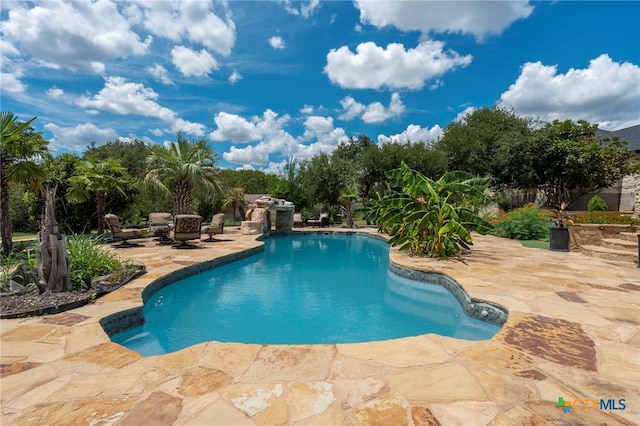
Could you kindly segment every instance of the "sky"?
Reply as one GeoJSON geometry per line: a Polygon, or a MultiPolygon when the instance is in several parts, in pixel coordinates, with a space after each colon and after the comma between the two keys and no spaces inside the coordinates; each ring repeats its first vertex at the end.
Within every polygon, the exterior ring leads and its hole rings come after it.
{"type": "Polygon", "coordinates": [[[278,173],[289,158],[302,161],[322,152],[329,153],[341,142],[364,134],[377,143],[419,141],[430,143],[441,137],[446,126],[476,108],[502,106],[521,116],[546,120],[586,120],[608,131],[640,124],[640,1],[330,1],[88,0],[1,1],[0,6],[0,106],[26,120],[38,116],[35,125],[56,153],[82,153],[90,143],[138,139],[153,143],[175,141],[178,130],[190,139],[209,139],[222,168],[259,170],[278,173]]]}

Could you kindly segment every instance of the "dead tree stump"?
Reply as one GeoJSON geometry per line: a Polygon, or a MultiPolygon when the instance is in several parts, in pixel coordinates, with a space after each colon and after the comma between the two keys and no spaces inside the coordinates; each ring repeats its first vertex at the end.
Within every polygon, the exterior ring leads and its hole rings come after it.
{"type": "Polygon", "coordinates": [[[60,232],[55,216],[54,210],[57,187],[46,187],[46,196],[44,213],[42,219],[42,228],[38,235],[39,237],[39,244],[37,252],[38,262],[38,286],[41,293],[47,291],[55,292],[68,291],[72,290],[72,285],[70,277],[69,265],[67,259],[67,247],[65,235],[60,232]]]}

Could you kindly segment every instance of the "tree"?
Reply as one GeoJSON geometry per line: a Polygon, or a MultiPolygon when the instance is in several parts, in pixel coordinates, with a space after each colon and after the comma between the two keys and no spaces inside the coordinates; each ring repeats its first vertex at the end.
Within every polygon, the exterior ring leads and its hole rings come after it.
{"type": "Polygon", "coordinates": [[[103,161],[92,159],[87,159],[77,164],[77,174],[68,179],[71,185],[67,191],[67,199],[72,202],[83,202],[89,200],[92,193],[95,193],[97,206],[98,235],[101,235],[104,231],[104,218],[106,211],[106,206],[107,194],[111,191],[115,191],[121,194],[126,194],[125,190],[130,182],[126,169],[119,164],[116,160],[110,159],[103,161]]]}
{"type": "Polygon", "coordinates": [[[279,178],[274,174],[268,174],[258,170],[238,170],[224,169],[220,171],[221,178],[224,185],[223,186],[227,188],[243,188],[246,194],[271,194],[278,184],[279,178]]]}
{"type": "Polygon", "coordinates": [[[234,221],[235,219],[236,208],[237,208],[241,220],[245,220],[245,214],[244,207],[246,206],[246,202],[244,198],[245,193],[243,188],[233,188],[227,192],[227,195],[224,201],[224,207],[226,208],[231,207],[234,221]]]}
{"type": "Polygon", "coordinates": [[[534,132],[529,140],[515,140],[510,146],[506,146],[496,155],[500,160],[502,171],[502,181],[518,188],[536,188],[545,195],[547,205],[551,207],[571,202],[585,193],[593,192],[612,185],[624,176],[638,170],[638,161],[636,155],[625,147],[625,143],[618,141],[603,141],[596,135],[597,125],[581,120],[576,123],[570,120],[562,121],[555,120],[534,132]]]}
{"type": "Polygon", "coordinates": [[[488,186],[488,178],[475,178],[467,172],[460,171],[446,172],[439,180],[433,180],[411,169],[404,162],[400,168],[387,173],[388,183],[388,190],[382,194],[368,206],[365,218],[379,224],[381,230],[389,233],[390,237],[389,243],[414,255],[423,255],[431,257],[451,257],[470,247],[473,243],[470,230],[483,231],[490,229],[490,225],[477,214],[477,208],[484,199],[484,194],[488,186]]]}
{"type": "Polygon", "coordinates": [[[485,176],[494,173],[493,161],[495,153],[502,145],[527,140],[530,133],[532,120],[528,118],[521,118],[511,111],[498,107],[483,107],[466,114],[462,119],[454,121],[445,128],[443,136],[434,146],[446,160],[447,170],[464,170],[474,175],[485,176]]]}
{"type": "MultiPolygon", "coordinates": [[[[93,216],[97,210],[93,199],[88,202],[79,203],[73,202],[69,202],[65,195],[71,185],[69,179],[78,173],[77,170],[78,164],[84,160],[78,154],[64,153],[45,159],[43,165],[48,179],[43,183],[47,186],[57,186],[57,193],[64,195],[56,200],[55,207],[55,215],[60,229],[64,230],[68,233],[83,233],[90,229],[93,222],[93,216]]],[[[45,204],[45,198],[41,196],[36,196],[34,200],[34,209],[39,212],[43,211],[45,204]]],[[[40,213],[38,215],[38,225],[40,222],[39,217],[40,213]]]]}
{"type": "Polygon", "coordinates": [[[290,157],[280,171],[278,178],[278,182],[271,192],[274,197],[278,198],[282,198],[287,200],[293,202],[297,209],[299,210],[307,207],[309,198],[307,196],[308,194],[302,183],[300,173],[300,167],[294,158],[290,157]]]}
{"type": "Polygon", "coordinates": [[[152,146],[140,140],[136,139],[131,141],[109,141],[103,144],[99,145],[92,143],[86,148],[83,154],[85,158],[91,158],[99,160],[103,160],[112,159],[117,161],[120,165],[126,169],[131,176],[136,177],[142,177],[146,169],[146,161],[152,150],[152,146]]]}
{"type": "Polygon", "coordinates": [[[2,239],[2,254],[8,256],[13,247],[11,222],[9,214],[10,201],[9,194],[9,185],[26,183],[37,188],[41,188],[41,182],[45,175],[39,160],[49,155],[48,142],[41,137],[42,132],[35,132],[31,125],[38,117],[34,117],[26,122],[19,122],[17,116],[11,112],[2,112],[0,118],[1,122],[0,137],[0,235],[2,239]]]}
{"type": "Polygon", "coordinates": [[[347,185],[342,188],[339,199],[339,204],[341,213],[346,220],[346,228],[354,228],[353,215],[353,203],[360,200],[360,192],[357,183],[352,183],[347,185]]]}
{"type": "Polygon", "coordinates": [[[188,141],[181,132],[178,132],[176,142],[167,142],[163,145],[152,146],[152,154],[147,158],[148,170],[143,180],[143,187],[157,189],[171,196],[173,203],[173,214],[188,214],[193,200],[194,192],[202,196],[215,197],[221,197],[222,192],[221,181],[215,165],[217,157],[206,139],[188,141]]]}
{"type": "Polygon", "coordinates": [[[327,207],[337,206],[340,195],[344,182],[344,171],[342,166],[348,164],[346,160],[336,159],[324,153],[321,153],[301,163],[299,172],[301,185],[306,194],[306,198],[317,203],[323,204],[327,207]]]}

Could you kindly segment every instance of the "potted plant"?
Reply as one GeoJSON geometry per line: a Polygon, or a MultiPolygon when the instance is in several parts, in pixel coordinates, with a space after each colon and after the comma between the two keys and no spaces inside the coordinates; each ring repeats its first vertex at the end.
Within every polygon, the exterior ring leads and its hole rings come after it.
{"type": "Polygon", "coordinates": [[[550,251],[562,251],[569,252],[569,231],[568,226],[571,222],[566,215],[565,210],[568,204],[564,202],[557,209],[553,210],[554,215],[549,222],[550,251]]]}

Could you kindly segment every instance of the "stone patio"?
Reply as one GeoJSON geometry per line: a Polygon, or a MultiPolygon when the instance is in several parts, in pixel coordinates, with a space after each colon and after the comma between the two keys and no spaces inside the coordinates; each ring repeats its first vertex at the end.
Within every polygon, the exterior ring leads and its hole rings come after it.
{"type": "Polygon", "coordinates": [[[472,342],[432,334],[378,342],[330,345],[254,345],[213,342],[200,344],[175,353],[145,358],[109,340],[98,321],[106,316],[141,305],[141,291],[153,281],[173,271],[208,260],[261,246],[255,237],[228,228],[214,243],[199,242],[201,249],[175,250],[143,239],[144,247],[118,250],[123,255],[146,265],[148,273],[88,306],[52,316],[1,321],[1,425],[397,425],[632,424],[640,417],[640,270],[634,264],[596,259],[574,252],[566,253],[524,248],[517,242],[489,236],[476,236],[472,253],[459,260],[435,260],[410,258],[392,249],[391,260],[403,267],[441,272],[456,280],[471,297],[497,303],[510,311],[506,325],[492,340],[472,342]],[[622,408],[618,401],[624,398],[625,410],[589,408],[589,400],[615,400],[614,408],[622,408]],[[559,397],[577,404],[567,413],[556,406],[559,397]]]}

